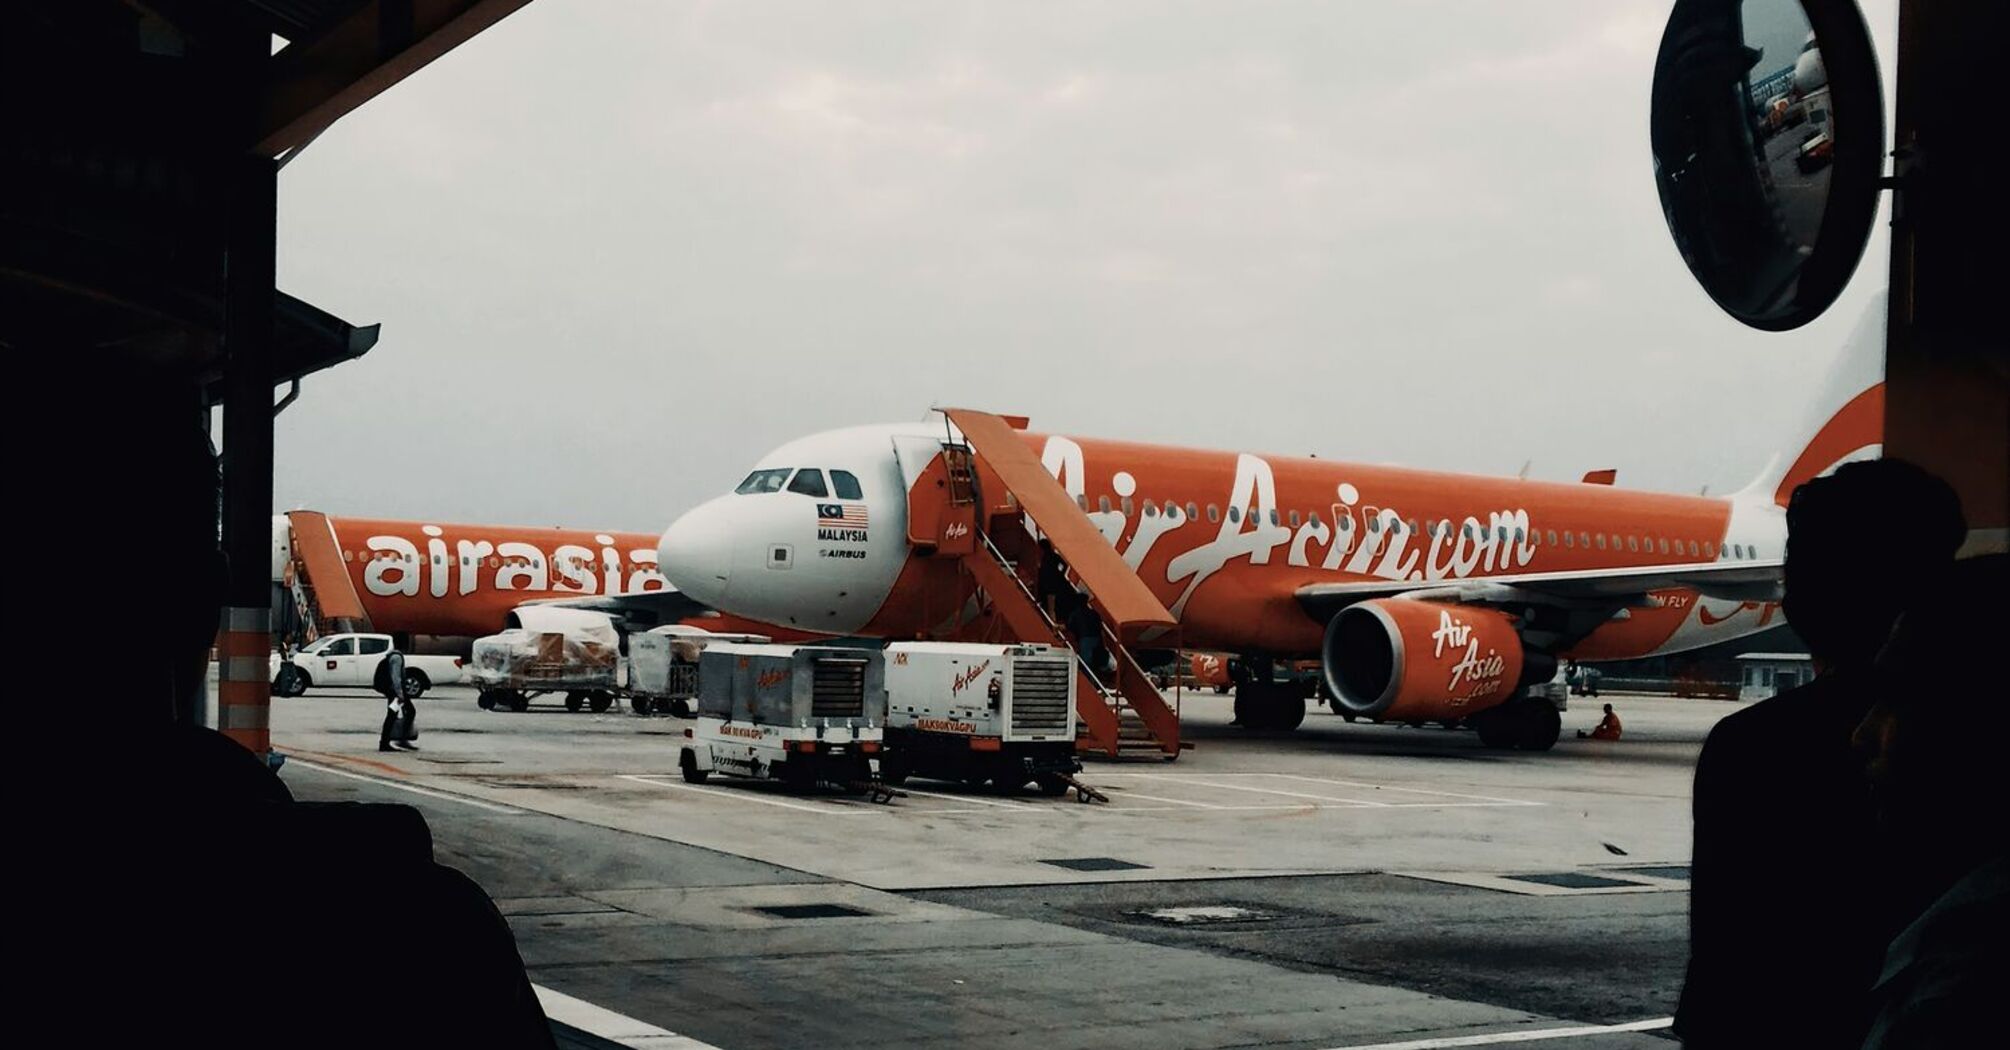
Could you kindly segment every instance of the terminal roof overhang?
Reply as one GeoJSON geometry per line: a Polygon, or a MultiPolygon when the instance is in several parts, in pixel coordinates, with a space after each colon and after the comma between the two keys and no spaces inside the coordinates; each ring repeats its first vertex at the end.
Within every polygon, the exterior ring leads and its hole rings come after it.
{"type": "MultiPolygon", "coordinates": [[[[79,0],[60,4],[9,6],[0,15],[0,168],[0,346],[10,354],[88,354],[95,363],[185,377],[209,386],[220,368],[231,166],[247,158],[286,159],[339,119],[529,0],[79,0]],[[287,42],[274,54],[273,35],[287,42]]],[[[280,383],[363,353],[376,342],[377,326],[358,327],[282,294],[272,352],[273,380],[280,383]]]]}

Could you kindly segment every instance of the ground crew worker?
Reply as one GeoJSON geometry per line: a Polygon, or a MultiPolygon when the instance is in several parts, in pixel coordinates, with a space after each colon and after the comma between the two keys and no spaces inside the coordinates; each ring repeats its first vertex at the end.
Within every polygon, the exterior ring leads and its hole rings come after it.
{"type": "Polygon", "coordinates": [[[1588,733],[1581,730],[1576,734],[1580,738],[1615,741],[1621,739],[1622,727],[1610,703],[1603,705],[1603,718],[1593,730],[1588,733]]]}
{"type": "Polygon", "coordinates": [[[1043,537],[1038,544],[1040,556],[1036,579],[1036,595],[1050,619],[1057,623],[1065,623],[1069,609],[1065,607],[1073,592],[1067,577],[1067,566],[1054,550],[1050,541],[1043,537]]]}
{"type": "Polygon", "coordinates": [[[387,709],[380,733],[379,750],[385,752],[399,749],[416,750],[416,745],[410,742],[416,735],[414,727],[416,711],[413,703],[405,694],[404,657],[394,647],[379,664],[373,680],[373,688],[387,699],[387,709]]]}
{"type": "Polygon", "coordinates": [[[1079,656],[1084,665],[1099,678],[1105,674],[1105,648],[1102,637],[1102,623],[1086,595],[1074,593],[1071,606],[1066,614],[1065,627],[1074,637],[1079,656]]]}

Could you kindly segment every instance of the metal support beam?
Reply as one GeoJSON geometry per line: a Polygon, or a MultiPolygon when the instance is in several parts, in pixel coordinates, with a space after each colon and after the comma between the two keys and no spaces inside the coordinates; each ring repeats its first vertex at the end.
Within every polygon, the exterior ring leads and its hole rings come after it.
{"type": "Polygon", "coordinates": [[[275,76],[267,92],[253,152],[269,158],[301,148],[341,117],[526,4],[530,0],[375,0],[317,38],[284,49],[272,61],[275,76]]]}
{"type": "Polygon", "coordinates": [[[1960,496],[1971,531],[1963,555],[2010,552],[2010,362],[2000,316],[2001,265],[1993,263],[2010,231],[2006,227],[1996,142],[1974,131],[1971,102],[1994,91],[2003,22],[2002,5],[1905,0],[1900,6],[1895,152],[1898,183],[1893,211],[1886,386],[1885,454],[1915,462],[1947,480],[1960,496]]]}
{"type": "Polygon", "coordinates": [[[218,646],[219,679],[217,728],[262,757],[270,750],[268,719],[270,699],[266,655],[270,647],[271,601],[270,559],[273,476],[273,346],[275,331],[276,166],[270,158],[247,156],[231,161],[224,327],[225,372],[223,474],[223,545],[230,567],[218,646]]]}

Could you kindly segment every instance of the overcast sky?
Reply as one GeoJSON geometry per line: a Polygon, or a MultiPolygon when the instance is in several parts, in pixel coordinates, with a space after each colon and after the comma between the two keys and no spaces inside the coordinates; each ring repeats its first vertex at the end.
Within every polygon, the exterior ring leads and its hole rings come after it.
{"type": "MultiPolygon", "coordinates": [[[[356,323],[383,323],[383,342],[363,360],[314,376],[278,423],[277,504],[344,514],[653,530],[736,481],[767,449],[808,431],[916,417],[938,402],[1030,415],[1041,430],[1469,471],[1563,479],[1614,466],[1624,487],[1737,489],[1779,448],[1797,450],[1800,409],[1887,270],[1883,224],[1844,300],[1822,320],[1785,336],[1749,331],[1720,314],[1689,276],[1665,233],[1649,166],[1646,99],[1667,0],[1428,3],[804,3],[539,0],[335,125],[281,175],[280,287],[356,323]]],[[[1865,3],[1889,84],[1895,7],[1865,3]]]]}

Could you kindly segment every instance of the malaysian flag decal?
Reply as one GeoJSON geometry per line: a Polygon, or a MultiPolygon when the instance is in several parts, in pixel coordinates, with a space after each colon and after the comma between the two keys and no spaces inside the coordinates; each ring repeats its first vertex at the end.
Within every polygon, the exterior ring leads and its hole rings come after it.
{"type": "Polygon", "coordinates": [[[867,510],[863,504],[818,504],[819,525],[823,527],[856,528],[866,528],[868,524],[867,510]]]}

